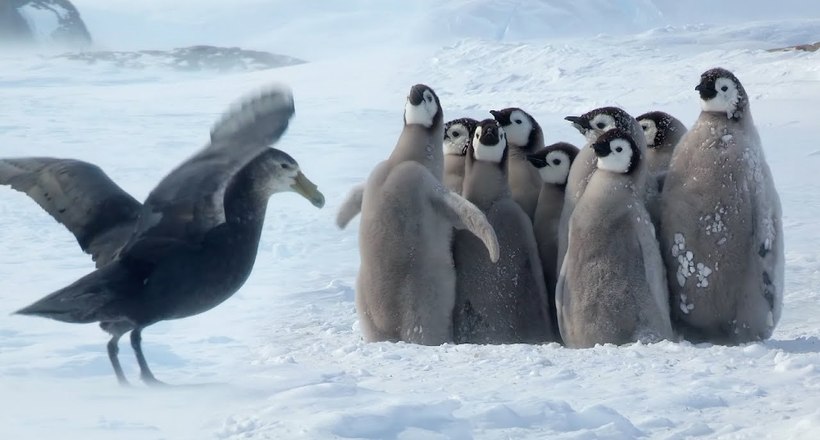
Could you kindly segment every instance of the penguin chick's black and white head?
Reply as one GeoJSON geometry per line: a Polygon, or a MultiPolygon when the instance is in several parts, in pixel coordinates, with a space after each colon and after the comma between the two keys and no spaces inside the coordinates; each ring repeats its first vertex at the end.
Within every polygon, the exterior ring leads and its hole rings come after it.
{"type": "Polygon", "coordinates": [[[578,116],[568,116],[563,119],[570,121],[577,130],[588,139],[593,140],[602,134],[608,131],[616,128],[624,130],[629,130],[632,118],[626,111],[617,107],[600,107],[578,116]]]}
{"type": "Polygon", "coordinates": [[[533,117],[523,110],[519,108],[506,108],[501,110],[491,110],[490,112],[493,117],[500,125],[506,133],[509,145],[522,148],[527,147],[536,148],[533,144],[540,133],[541,129],[537,122],[533,117]]]}
{"type": "Polygon", "coordinates": [[[641,159],[640,150],[628,132],[620,129],[615,129],[608,132],[603,135],[594,143],[591,146],[594,150],[597,157],[597,169],[602,170],[609,171],[614,173],[629,174],[637,167],[641,159]]]}
{"type": "Polygon", "coordinates": [[[472,140],[473,135],[478,124],[477,120],[470,118],[460,118],[447,122],[445,126],[443,147],[444,149],[444,154],[462,156],[466,155],[472,140]]]}
{"type": "Polygon", "coordinates": [[[411,88],[406,101],[404,116],[405,125],[420,125],[429,128],[442,122],[443,114],[438,97],[431,88],[423,84],[417,84],[411,88]]]}
{"type": "Polygon", "coordinates": [[[702,110],[706,112],[713,112],[726,113],[728,118],[737,120],[741,118],[748,105],[748,97],[741,83],[733,73],[723,68],[713,68],[701,74],[701,79],[699,84],[695,88],[700,94],[702,110]]]}
{"type": "Polygon", "coordinates": [[[673,124],[674,118],[667,113],[660,111],[653,111],[642,114],[636,118],[641,126],[645,136],[648,148],[658,148],[663,145],[666,138],[672,135],[674,131],[678,129],[676,125],[673,124]]]}
{"type": "Polygon", "coordinates": [[[502,163],[506,157],[507,141],[507,136],[504,130],[496,120],[492,119],[485,119],[479,123],[475,130],[473,138],[472,147],[473,156],[475,160],[497,163],[502,163]]]}
{"type": "Polygon", "coordinates": [[[325,198],[314,183],[309,180],[302,172],[297,162],[288,154],[283,151],[270,147],[257,157],[249,166],[254,167],[254,181],[260,185],[260,189],[265,192],[267,196],[280,192],[295,192],[307,199],[315,206],[321,208],[325,202],[325,198]]]}
{"type": "Polygon", "coordinates": [[[565,142],[558,142],[544,148],[533,154],[528,155],[527,158],[532,165],[536,167],[544,183],[562,186],[566,185],[571,165],[580,150],[573,145],[565,142]]]}

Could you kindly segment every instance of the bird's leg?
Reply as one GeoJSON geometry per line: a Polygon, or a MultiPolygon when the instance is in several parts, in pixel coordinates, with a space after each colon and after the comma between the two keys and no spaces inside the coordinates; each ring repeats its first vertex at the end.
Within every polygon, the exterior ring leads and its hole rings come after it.
{"type": "Polygon", "coordinates": [[[107,345],[107,350],[109,358],[120,385],[124,386],[128,386],[130,385],[124,374],[118,359],[118,351],[119,353],[118,343],[123,333],[114,333],[109,341],[107,345]]]}
{"type": "Polygon", "coordinates": [[[140,375],[142,380],[149,386],[166,385],[165,383],[158,380],[155,377],[148,366],[142,351],[141,344],[142,339],[141,334],[142,328],[137,326],[130,334],[131,344],[136,356],[140,369],[140,375]]]}

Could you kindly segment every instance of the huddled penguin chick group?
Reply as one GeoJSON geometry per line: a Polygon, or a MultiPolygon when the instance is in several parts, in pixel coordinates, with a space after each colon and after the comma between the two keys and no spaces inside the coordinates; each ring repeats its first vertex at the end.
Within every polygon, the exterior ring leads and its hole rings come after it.
{"type": "Polygon", "coordinates": [[[733,344],[769,338],[779,319],[782,306],[784,252],[780,203],[749,111],[748,96],[735,75],[718,67],[704,73],[698,86],[703,111],[691,130],[670,114],[654,110],[635,118],[619,107],[599,107],[579,116],[565,117],[587,140],[581,149],[563,141],[544,147],[544,133],[534,116],[517,106],[491,111],[492,119],[457,118],[443,125],[441,104],[433,90],[420,84],[412,88],[405,109],[405,126],[392,156],[373,170],[366,184],[354,188],[341,208],[336,221],[342,228],[361,211],[359,240],[362,262],[358,279],[357,308],[365,339],[425,343],[535,343],[555,341],[570,347],[680,339],[733,344]]]}

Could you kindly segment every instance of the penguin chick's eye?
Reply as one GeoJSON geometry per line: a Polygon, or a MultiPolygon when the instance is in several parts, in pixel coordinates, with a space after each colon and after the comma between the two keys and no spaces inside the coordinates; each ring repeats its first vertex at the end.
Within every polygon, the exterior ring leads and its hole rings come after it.
{"type": "Polygon", "coordinates": [[[451,133],[452,137],[456,138],[460,136],[460,133],[457,131],[455,131],[451,133]]]}
{"type": "Polygon", "coordinates": [[[600,122],[596,124],[597,128],[602,129],[603,129],[607,126],[602,122],[600,122]]]}
{"type": "Polygon", "coordinates": [[[619,153],[623,151],[623,148],[621,147],[617,147],[616,146],[615,151],[619,153]]]}
{"type": "Polygon", "coordinates": [[[551,162],[555,165],[559,165],[561,164],[561,160],[559,159],[555,159],[551,162]]]}
{"type": "Polygon", "coordinates": [[[291,165],[290,165],[286,163],[282,163],[281,166],[282,169],[288,170],[292,168],[291,165]]]}
{"type": "Polygon", "coordinates": [[[426,99],[428,102],[432,102],[433,100],[432,96],[428,95],[427,94],[426,99]]]}
{"type": "Polygon", "coordinates": [[[520,125],[521,124],[524,122],[520,119],[517,119],[513,121],[515,122],[515,123],[520,125]]]}
{"type": "Polygon", "coordinates": [[[721,87],[721,90],[725,92],[728,90],[728,87],[724,85],[724,86],[721,87]]]}

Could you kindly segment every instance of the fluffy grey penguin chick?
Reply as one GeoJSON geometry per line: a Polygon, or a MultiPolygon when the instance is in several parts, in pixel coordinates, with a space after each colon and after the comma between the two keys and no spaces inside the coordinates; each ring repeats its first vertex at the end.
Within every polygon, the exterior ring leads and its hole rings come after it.
{"type": "Polygon", "coordinates": [[[454,242],[454,258],[457,274],[457,297],[453,316],[455,341],[461,343],[499,344],[504,343],[537,343],[555,340],[548,312],[545,286],[531,221],[518,204],[512,200],[507,180],[507,154],[506,136],[499,123],[492,119],[485,119],[476,129],[472,145],[468,152],[463,190],[464,196],[484,212],[495,231],[500,245],[501,257],[497,263],[492,262],[483,251],[483,244],[472,235],[463,231],[457,232],[454,242]]]}
{"type": "Polygon", "coordinates": [[[714,68],[703,73],[696,89],[700,95],[702,111],[694,124],[675,148],[661,198],[662,220],[660,237],[662,254],[665,259],[672,302],[673,319],[686,338],[695,341],[734,344],[770,338],[781,316],[784,281],[784,247],[781,205],[749,107],[749,98],[743,86],[734,74],[722,68],[714,68]]]}
{"type": "Polygon", "coordinates": [[[540,176],[527,159],[526,156],[535,152],[544,146],[543,133],[539,124],[531,115],[519,108],[506,108],[501,110],[491,110],[490,113],[505,131],[509,150],[508,173],[508,180],[513,200],[520,205],[530,219],[534,217],[541,186],[540,176]]]}
{"type": "MultiPolygon", "coordinates": [[[[590,111],[580,116],[569,116],[565,118],[587,139],[587,143],[579,152],[571,167],[565,190],[565,200],[559,224],[559,237],[557,269],[559,272],[567,247],[567,239],[569,223],[569,219],[577,202],[583,194],[590,178],[596,169],[597,158],[591,146],[602,134],[617,128],[628,132],[640,150],[642,157],[646,155],[646,142],[640,125],[634,118],[621,108],[615,107],[601,107],[590,111]]],[[[647,175],[645,161],[641,160],[632,174],[633,178],[645,200],[654,198],[657,191],[655,185],[647,185],[647,175]]]]}
{"type": "Polygon", "coordinates": [[[438,97],[430,87],[419,83],[411,88],[405,106],[403,130],[390,157],[376,166],[363,187],[355,187],[340,209],[336,224],[342,228],[360,211],[359,241],[361,265],[357,281],[356,306],[365,341],[403,341],[428,345],[438,345],[453,340],[452,316],[456,293],[456,278],[451,245],[453,228],[467,230],[479,237],[491,262],[499,261],[499,247],[493,228],[479,209],[462,197],[444,187],[442,183],[444,125],[442,110],[438,97]]]}
{"type": "Polygon", "coordinates": [[[659,111],[652,111],[636,117],[643,130],[647,144],[647,150],[646,159],[648,175],[648,183],[657,189],[651,193],[652,197],[647,199],[647,207],[657,229],[659,227],[660,211],[660,197],[671,157],[675,147],[687,130],[682,122],[667,113],[659,111]]]}
{"type": "Polygon", "coordinates": [[[547,288],[549,310],[554,333],[559,338],[555,301],[555,289],[558,273],[557,263],[558,243],[558,231],[565,195],[566,184],[571,165],[579,151],[577,147],[565,142],[559,142],[548,146],[529,156],[528,160],[536,167],[543,181],[540,193],[533,226],[547,288]]]}
{"type": "Polygon", "coordinates": [[[597,170],[592,176],[570,219],[569,245],[556,287],[556,299],[560,331],[565,344],[570,347],[581,348],[607,343],[622,344],[636,341],[651,342],[672,338],[668,296],[663,265],[653,227],[643,203],[642,189],[633,178],[642,158],[642,152],[629,132],[616,129],[603,134],[592,146],[597,158],[597,170]]]}
{"type": "Polygon", "coordinates": [[[457,194],[461,194],[464,175],[465,158],[468,149],[471,144],[474,132],[479,121],[471,118],[460,118],[447,122],[445,125],[443,149],[444,147],[444,171],[443,182],[446,187],[457,194]]]}

